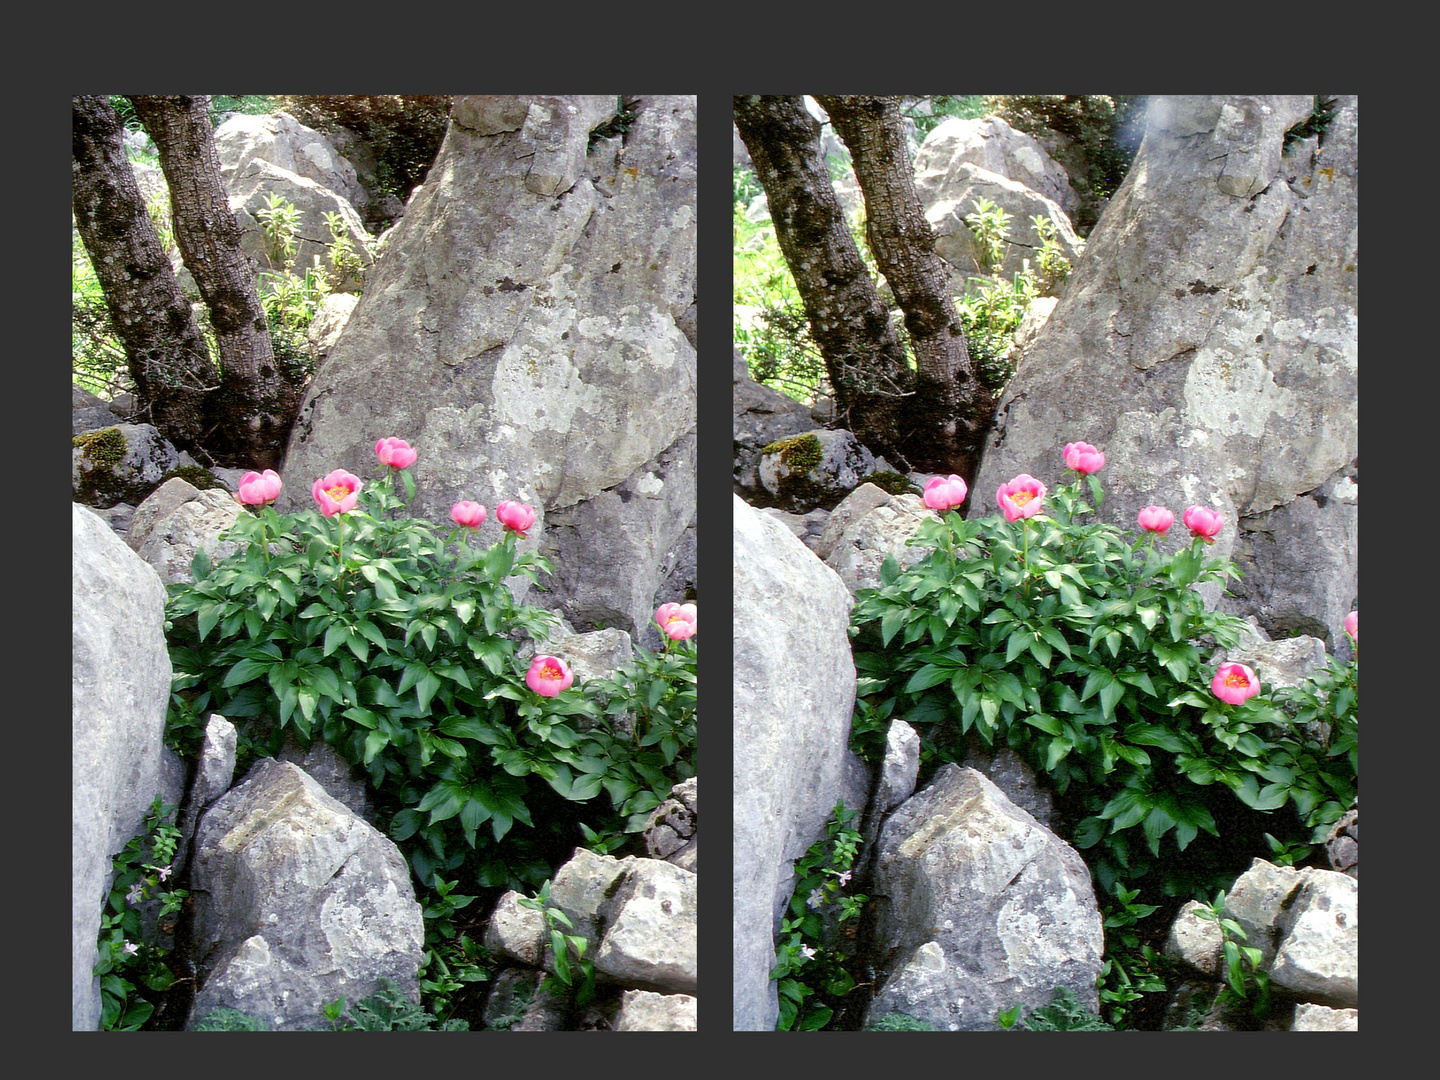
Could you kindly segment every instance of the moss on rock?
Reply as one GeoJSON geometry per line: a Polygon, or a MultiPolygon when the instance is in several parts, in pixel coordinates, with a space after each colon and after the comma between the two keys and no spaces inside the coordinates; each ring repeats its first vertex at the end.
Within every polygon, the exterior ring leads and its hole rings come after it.
{"type": "Polygon", "coordinates": [[[167,472],[161,479],[161,485],[173,478],[180,478],[198,490],[215,489],[228,491],[226,484],[217,477],[209,470],[197,465],[179,466],[167,472]]]}
{"type": "Polygon", "coordinates": [[[905,476],[894,471],[880,470],[865,477],[864,482],[873,484],[891,495],[922,494],[921,490],[905,476]]]}
{"type": "Polygon", "coordinates": [[[72,446],[82,449],[85,458],[97,465],[114,465],[123,460],[128,450],[128,443],[119,428],[112,426],[74,436],[72,440],[72,446]]]}

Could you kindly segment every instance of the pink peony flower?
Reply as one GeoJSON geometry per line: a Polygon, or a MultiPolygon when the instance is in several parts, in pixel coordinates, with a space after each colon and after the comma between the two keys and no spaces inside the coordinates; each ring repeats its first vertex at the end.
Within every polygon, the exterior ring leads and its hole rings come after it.
{"type": "Polygon", "coordinates": [[[1025,518],[1033,517],[1041,511],[1043,498],[1047,492],[1046,486],[1028,474],[1021,474],[999,488],[996,495],[997,501],[1007,521],[1012,522],[1025,518]]]}
{"type": "Polygon", "coordinates": [[[1087,475],[1099,471],[1105,464],[1104,454],[1091,444],[1081,442],[1067,444],[1064,449],[1063,457],[1066,467],[1087,475]]]}
{"type": "Polygon", "coordinates": [[[1260,685],[1254,670],[1241,663],[1225,663],[1220,665],[1211,683],[1212,692],[1223,701],[1235,705],[1239,705],[1259,692],[1260,685]]]}
{"type": "Polygon", "coordinates": [[[515,533],[519,539],[524,539],[527,535],[527,530],[533,526],[535,519],[535,511],[527,505],[511,501],[506,501],[499,504],[495,510],[496,517],[505,528],[515,533]]]}
{"type": "Polygon", "coordinates": [[[358,493],[362,485],[360,479],[343,470],[335,470],[325,477],[317,480],[312,487],[312,494],[324,516],[329,517],[339,513],[346,513],[354,509],[358,501],[358,493]]]}
{"type": "Polygon", "coordinates": [[[697,630],[697,612],[696,605],[688,603],[682,604],[672,602],[661,605],[654,614],[654,619],[664,634],[672,640],[683,640],[693,636],[697,630]]]}
{"type": "Polygon", "coordinates": [[[1221,531],[1223,520],[1220,514],[1208,508],[1200,506],[1191,506],[1184,512],[1183,519],[1184,523],[1194,537],[1201,539],[1208,544],[1214,544],[1213,538],[1221,531]]]}
{"type": "Polygon", "coordinates": [[[572,685],[575,676],[561,659],[551,656],[542,656],[536,655],[525,678],[527,686],[539,695],[547,697],[555,697],[572,685]]]}
{"type": "Polygon", "coordinates": [[[1358,609],[1349,613],[1344,619],[1343,624],[1345,631],[1358,645],[1358,609]]]}
{"type": "Polygon", "coordinates": [[[380,439],[376,445],[376,454],[382,464],[398,469],[407,467],[413,464],[417,458],[417,452],[410,447],[406,441],[393,437],[380,439]]]}
{"type": "Polygon", "coordinates": [[[280,477],[274,470],[266,470],[263,474],[252,471],[245,474],[240,483],[237,498],[243,505],[264,505],[277,498],[282,486],[280,477]]]}
{"type": "Polygon", "coordinates": [[[462,500],[452,505],[451,518],[457,524],[472,529],[478,529],[483,523],[486,517],[486,511],[483,505],[467,500],[462,500]]]}
{"type": "Polygon", "coordinates": [[[947,478],[936,476],[927,482],[924,490],[923,501],[926,506],[942,513],[961,505],[967,496],[968,490],[965,481],[957,475],[952,474],[947,478]]]}
{"type": "Polygon", "coordinates": [[[1151,505],[1144,508],[1140,511],[1137,517],[1138,524],[1145,530],[1165,536],[1174,521],[1174,513],[1163,507],[1151,505]]]}

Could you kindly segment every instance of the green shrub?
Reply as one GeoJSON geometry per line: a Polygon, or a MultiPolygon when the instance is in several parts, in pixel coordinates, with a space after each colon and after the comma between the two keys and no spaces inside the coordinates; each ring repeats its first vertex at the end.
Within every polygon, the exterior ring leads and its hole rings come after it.
{"type": "Polygon", "coordinates": [[[505,580],[550,570],[544,557],[517,551],[512,532],[485,550],[469,547],[468,531],[456,527],[443,536],[422,520],[398,517],[403,504],[386,469],[381,479],[363,486],[356,511],[327,519],[314,509],[279,516],[269,505],[241,516],[226,537],[243,543],[234,555],[212,567],[203,551],[196,555],[194,584],[174,586],[167,610],[167,631],[175,674],[167,726],[172,744],[192,749],[211,711],[234,720],[252,745],[276,753],[288,729],[304,744],[321,737],[368,775],[391,834],[409,859],[420,895],[430,897],[439,873],[466,889],[538,886],[583,838],[581,818],[595,835],[636,833],[673,785],[695,774],[694,641],[673,643],[660,655],[641,650],[628,670],[551,698],[532,692],[515,656],[524,637],[543,637],[555,624],[549,611],[516,603],[505,580]],[[613,714],[647,712],[649,728],[631,735],[609,720],[613,714]],[[643,689],[643,703],[628,697],[643,689]]]}
{"type": "MultiPolygon", "coordinates": [[[[1359,773],[1355,716],[1340,709],[1327,743],[1286,712],[1287,695],[1258,694],[1235,706],[1211,692],[1214,649],[1235,647],[1245,623],[1206,608],[1194,586],[1237,574],[1229,560],[1207,559],[1200,539],[1168,556],[1157,550],[1153,536],[1138,546],[1112,525],[1095,522],[1078,480],[1045,496],[1044,514],[1011,522],[996,516],[965,522],[956,511],[922,526],[912,543],[933,547],[931,554],[902,574],[892,557],[881,569],[881,588],[859,592],[854,613],[855,661],[860,678],[853,739],[865,756],[877,761],[889,721],[903,718],[922,734],[922,773],[963,758],[969,749],[1009,745],[1049,779],[1060,798],[1061,832],[1084,853],[1100,888],[1114,897],[1130,882],[1157,896],[1211,895],[1267,850],[1266,832],[1293,843],[1321,837],[1353,800],[1359,773]]],[[[1100,505],[1100,482],[1089,476],[1089,495],[1100,505]]]]}

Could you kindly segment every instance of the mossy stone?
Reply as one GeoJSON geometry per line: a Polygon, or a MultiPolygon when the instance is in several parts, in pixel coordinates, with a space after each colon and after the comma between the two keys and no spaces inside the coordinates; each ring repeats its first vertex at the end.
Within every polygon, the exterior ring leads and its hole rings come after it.
{"type": "Polygon", "coordinates": [[[881,470],[875,472],[864,478],[864,481],[875,485],[891,495],[922,494],[921,490],[905,476],[893,471],[881,470]]]}
{"type": "Polygon", "coordinates": [[[191,466],[179,466],[166,473],[161,480],[161,485],[173,478],[180,478],[198,490],[215,489],[228,491],[226,484],[217,477],[209,470],[197,465],[191,466]]]}
{"type": "Polygon", "coordinates": [[[128,442],[118,427],[109,427],[72,437],[72,445],[82,451],[79,490],[75,499],[85,505],[109,507],[123,500],[126,486],[113,467],[124,460],[129,450],[128,442]]]}

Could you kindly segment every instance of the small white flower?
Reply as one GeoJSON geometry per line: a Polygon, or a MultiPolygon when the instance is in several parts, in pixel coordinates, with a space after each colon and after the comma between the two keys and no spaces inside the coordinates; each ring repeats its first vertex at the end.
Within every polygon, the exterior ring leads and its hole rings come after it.
{"type": "Polygon", "coordinates": [[[159,881],[166,881],[173,871],[173,867],[168,865],[158,870],[159,881]]]}
{"type": "Polygon", "coordinates": [[[852,871],[847,869],[839,874],[838,879],[839,884],[842,886],[846,885],[851,879],[852,875],[852,871]]]}
{"type": "Polygon", "coordinates": [[[141,883],[137,883],[131,887],[126,896],[126,901],[131,904],[137,904],[141,902],[143,898],[141,883]]]}
{"type": "Polygon", "coordinates": [[[825,900],[824,890],[818,887],[812,890],[807,902],[808,906],[817,910],[825,900]]]}
{"type": "Polygon", "coordinates": [[[122,952],[127,955],[135,955],[138,951],[138,947],[136,944],[126,941],[123,948],[122,952]]]}
{"type": "Polygon", "coordinates": [[[814,959],[816,955],[816,950],[808,946],[801,946],[801,953],[807,960],[814,959]]]}

